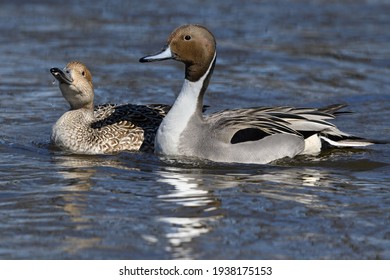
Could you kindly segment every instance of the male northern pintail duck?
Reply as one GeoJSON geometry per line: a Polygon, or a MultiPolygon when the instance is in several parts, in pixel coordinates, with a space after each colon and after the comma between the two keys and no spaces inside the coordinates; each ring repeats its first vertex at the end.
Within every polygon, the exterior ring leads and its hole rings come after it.
{"type": "Polygon", "coordinates": [[[185,80],[179,95],[171,109],[162,122],[157,132],[155,142],[155,152],[163,155],[184,156],[196,157],[221,162],[257,163],[263,164],[286,157],[293,157],[300,154],[318,154],[325,144],[338,147],[366,146],[376,142],[350,135],[341,131],[327,120],[333,119],[345,105],[333,105],[322,109],[308,108],[278,107],[267,107],[227,110],[206,116],[202,115],[203,98],[216,62],[216,42],[212,33],[200,25],[185,25],[178,28],[169,36],[166,47],[160,53],[141,58],[139,62],[148,62],[172,59],[185,63],[185,80]]]}
{"type": "Polygon", "coordinates": [[[167,113],[171,106],[158,104],[142,105],[135,105],[131,104],[117,105],[110,104],[100,105],[94,108],[94,92],[91,73],[83,63],[73,61],[67,64],[67,66],[62,70],[55,68],[50,69],[51,74],[59,81],[59,86],[63,96],[70,103],[70,110],[63,114],[53,127],[52,131],[51,140],[57,147],[74,153],[85,154],[96,154],[113,153],[126,150],[129,151],[153,151],[155,134],[163,118],[167,113]]]}

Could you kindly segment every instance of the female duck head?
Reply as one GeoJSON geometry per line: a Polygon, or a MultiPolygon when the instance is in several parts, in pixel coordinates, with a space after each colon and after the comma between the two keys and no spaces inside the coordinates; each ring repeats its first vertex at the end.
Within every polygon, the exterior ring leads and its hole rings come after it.
{"type": "Polygon", "coordinates": [[[55,78],[59,81],[59,85],[62,93],[64,97],[69,103],[72,109],[78,109],[82,108],[93,109],[94,89],[93,91],[92,77],[91,73],[85,65],[79,62],[74,61],[69,63],[68,63],[66,67],[62,70],[58,68],[51,68],[50,71],[55,78]]]}

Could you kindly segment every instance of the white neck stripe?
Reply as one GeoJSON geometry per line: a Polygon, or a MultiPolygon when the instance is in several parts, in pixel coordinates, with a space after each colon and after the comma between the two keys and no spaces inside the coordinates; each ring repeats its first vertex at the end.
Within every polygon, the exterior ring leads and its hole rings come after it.
{"type": "Polygon", "coordinates": [[[186,128],[192,116],[197,113],[196,110],[203,109],[197,104],[204,82],[204,81],[210,72],[216,56],[216,51],[207,71],[198,81],[194,82],[185,79],[180,93],[171,109],[161,124],[156,135],[155,148],[156,152],[171,155],[178,154],[180,135],[186,128]]]}

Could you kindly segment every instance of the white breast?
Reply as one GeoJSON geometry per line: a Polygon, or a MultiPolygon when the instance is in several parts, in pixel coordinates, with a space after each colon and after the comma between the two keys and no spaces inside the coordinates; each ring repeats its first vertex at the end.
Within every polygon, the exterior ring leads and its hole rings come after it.
{"type": "Polygon", "coordinates": [[[187,126],[189,121],[196,111],[199,93],[203,84],[203,79],[196,82],[192,82],[185,80],[181,91],[173,106],[167,115],[163,120],[157,132],[155,140],[155,152],[160,154],[173,155],[179,154],[180,136],[187,126]]]}

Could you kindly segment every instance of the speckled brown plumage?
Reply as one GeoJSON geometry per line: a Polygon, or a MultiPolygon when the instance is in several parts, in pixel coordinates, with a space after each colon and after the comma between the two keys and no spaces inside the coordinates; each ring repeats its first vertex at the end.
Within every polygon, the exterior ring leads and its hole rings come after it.
{"type": "Polygon", "coordinates": [[[101,105],[94,107],[93,102],[94,94],[92,80],[92,76],[86,66],[79,62],[71,62],[62,70],[52,67],[51,72],[55,78],[59,81],[61,91],[65,99],[69,102],[71,109],[67,112],[63,114],[53,127],[51,138],[52,142],[59,148],[73,153],[84,154],[97,154],[114,153],[122,151],[153,151],[155,134],[163,118],[169,110],[171,106],[159,104],[142,105],[128,104],[119,105],[109,104],[101,105]]]}
{"type": "Polygon", "coordinates": [[[96,121],[91,124],[91,129],[97,131],[96,140],[94,143],[99,142],[106,146],[107,151],[115,149],[116,151],[127,150],[153,151],[155,134],[163,118],[169,110],[171,106],[160,104],[154,104],[142,105],[128,104],[120,105],[107,104],[103,105],[95,106],[94,114],[96,121]],[[118,140],[122,138],[122,142],[118,140]]]}

